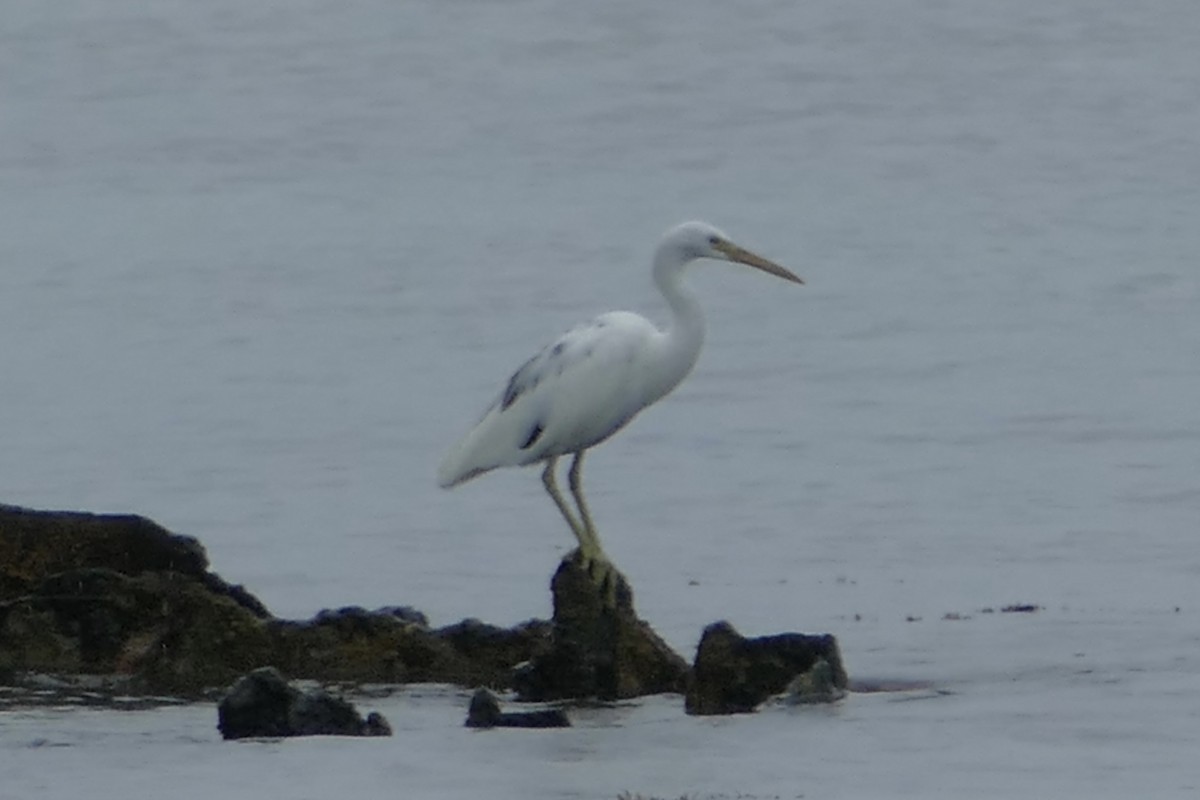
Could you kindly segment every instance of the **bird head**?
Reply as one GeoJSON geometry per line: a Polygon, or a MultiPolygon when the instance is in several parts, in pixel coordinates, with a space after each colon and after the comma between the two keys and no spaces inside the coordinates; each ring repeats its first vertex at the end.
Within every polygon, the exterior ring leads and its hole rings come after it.
{"type": "Polygon", "coordinates": [[[681,224],[667,232],[660,247],[676,250],[683,261],[707,258],[744,264],[797,283],[804,281],[789,270],[735,244],[722,231],[707,223],[696,221],[689,221],[681,224]]]}

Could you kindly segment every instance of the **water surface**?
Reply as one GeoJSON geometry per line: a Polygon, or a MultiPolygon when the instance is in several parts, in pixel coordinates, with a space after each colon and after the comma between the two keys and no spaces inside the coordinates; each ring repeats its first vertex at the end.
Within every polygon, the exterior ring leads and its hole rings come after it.
{"type": "Polygon", "coordinates": [[[8,712],[0,758],[14,796],[74,796],[98,774],[129,797],[224,777],[223,796],[391,790],[411,778],[427,794],[474,796],[506,779],[521,796],[613,796],[619,791],[856,797],[908,792],[1009,796],[1036,788],[1062,796],[1193,789],[1194,719],[1176,699],[1197,691],[1196,520],[1200,511],[1200,392],[1196,209],[1200,204],[1200,20],[1189,2],[930,2],[567,4],[545,2],[29,3],[10,1],[0,36],[0,200],[7,234],[0,238],[0,500],[31,506],[143,513],[206,544],[215,571],[254,590],[277,615],[306,616],[325,606],[413,604],[439,625],[474,615],[502,625],[549,613],[548,577],[571,541],[532,471],[503,471],[448,494],[434,488],[436,462],[518,364],[564,328],[603,310],[628,308],[666,319],[646,274],[656,236],[682,218],[702,218],[806,277],[804,288],[715,264],[693,275],[709,316],[709,340],[695,373],[678,391],[589,458],[587,484],[607,549],[633,581],[641,614],[688,656],[704,624],[725,617],[749,635],[798,630],[836,632],[852,674],[930,680],[955,692],[912,703],[856,694],[839,708],[718,721],[685,720],[669,699],[596,715],[566,738],[475,736],[457,730],[462,697],[418,690],[387,701],[398,735],[389,741],[216,745],[211,710],[8,712]],[[1043,607],[1032,616],[979,613],[1022,601],[1043,607]],[[313,752],[347,760],[317,770],[313,752]]]}

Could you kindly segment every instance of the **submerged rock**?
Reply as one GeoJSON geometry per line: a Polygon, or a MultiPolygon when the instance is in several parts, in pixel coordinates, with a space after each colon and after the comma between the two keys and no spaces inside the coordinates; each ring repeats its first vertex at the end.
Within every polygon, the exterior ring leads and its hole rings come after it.
{"type": "Polygon", "coordinates": [[[475,728],[511,727],[522,728],[553,728],[570,727],[569,719],[561,709],[550,709],[522,712],[502,712],[498,698],[486,688],[480,688],[472,695],[465,726],[475,728]]]}
{"type": "Polygon", "coordinates": [[[613,569],[599,582],[588,572],[577,549],[564,558],[552,580],[554,612],[548,650],[537,655],[519,669],[513,679],[519,699],[539,701],[572,698],[595,698],[610,700],[683,690],[688,665],[634,612],[632,592],[625,577],[613,569]]]}
{"type": "Polygon", "coordinates": [[[847,679],[835,638],[831,635],[811,635],[792,633],[748,639],[742,636],[727,621],[708,625],[703,634],[688,682],[685,704],[687,713],[700,715],[751,712],[770,697],[788,692],[790,702],[826,702],[838,699],[844,694],[847,679]]]}
{"type": "Polygon", "coordinates": [[[392,732],[387,720],[373,711],[365,720],[350,703],[321,689],[302,691],[288,684],[280,672],[271,666],[254,670],[236,681],[218,705],[218,727],[225,739],[327,735],[358,736],[390,736],[392,732]]]}

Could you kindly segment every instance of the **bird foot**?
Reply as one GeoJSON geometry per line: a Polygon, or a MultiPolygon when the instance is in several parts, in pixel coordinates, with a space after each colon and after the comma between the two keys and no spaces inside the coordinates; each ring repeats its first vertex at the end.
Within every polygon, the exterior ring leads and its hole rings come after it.
{"type": "Polygon", "coordinates": [[[602,602],[606,607],[616,609],[618,602],[618,590],[620,586],[626,583],[625,578],[602,551],[591,553],[585,553],[582,549],[575,552],[575,559],[580,567],[599,590],[602,602]]]}

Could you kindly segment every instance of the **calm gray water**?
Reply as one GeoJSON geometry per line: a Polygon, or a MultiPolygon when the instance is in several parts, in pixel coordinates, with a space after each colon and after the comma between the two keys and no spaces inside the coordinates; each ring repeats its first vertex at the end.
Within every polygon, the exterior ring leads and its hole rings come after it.
{"type": "MultiPolygon", "coordinates": [[[[503,471],[449,493],[435,489],[435,465],[516,366],[562,329],[603,310],[626,308],[666,319],[648,277],[649,254],[663,228],[700,217],[808,279],[803,288],[713,263],[691,276],[709,311],[709,343],[689,381],[589,459],[587,485],[607,550],[634,582],[640,612],[686,654],[707,622],[726,617],[747,633],[829,629],[841,638],[852,673],[941,680],[975,698],[940,714],[943,792],[1006,795],[1022,787],[1009,770],[979,771],[1022,734],[1059,746],[1027,778],[1033,787],[1130,789],[1151,765],[1168,791],[1198,784],[1169,767],[1197,744],[1193,731],[1141,751],[1144,729],[1115,732],[1096,710],[1065,731],[1056,726],[1107,697],[1099,677],[1082,690],[1069,675],[1104,675],[1123,686],[1129,707],[1171,716],[1174,692],[1200,689],[1194,590],[1200,571],[1200,313],[1200,11],[1192,2],[1091,0],[617,3],[490,2],[0,2],[0,502],[144,514],[203,541],[219,574],[247,585],[281,616],[306,616],[325,606],[413,604],[439,624],[474,615],[502,625],[549,613],[548,576],[572,542],[532,471],[503,471]],[[940,621],[1016,601],[1043,605],[1041,617],[940,621]],[[1015,675],[1030,679],[1014,708],[993,717],[1015,675]],[[1157,695],[1122,682],[1149,668],[1157,695]],[[1129,637],[1154,651],[1106,649],[1129,637]],[[1104,783],[1093,761],[1121,768],[1104,783]]],[[[773,723],[676,729],[677,708],[649,704],[619,722],[643,733],[641,782],[596,780],[631,755],[606,738],[563,747],[600,771],[570,772],[571,755],[535,754],[558,770],[521,796],[639,791],[784,794],[804,769],[773,723]],[[680,763],[736,731],[749,749],[726,752],[732,777],[690,780],[680,763]]],[[[928,756],[900,730],[871,742],[887,772],[863,772],[856,738],[887,718],[888,703],[856,698],[839,727],[813,714],[798,718],[829,775],[793,792],[832,796],[844,771],[875,776],[840,796],[878,795],[901,773],[915,791],[928,756]]],[[[63,794],[105,754],[139,741],[118,731],[66,742],[78,769],[26,796],[63,794]]],[[[128,725],[177,730],[176,761],[213,735],[201,711],[181,722],[167,712],[128,725]]],[[[34,712],[11,742],[57,741],[61,723],[34,712]]],[[[381,773],[354,761],[365,791],[388,785],[395,761],[381,773]]],[[[429,704],[457,726],[459,698],[429,704]]],[[[520,755],[493,756],[515,771],[520,755]]]]}

